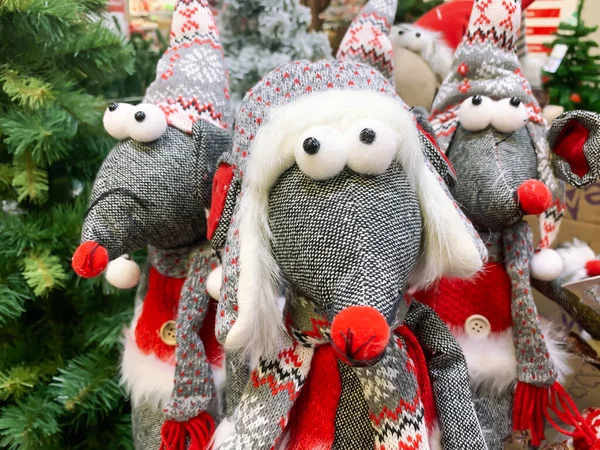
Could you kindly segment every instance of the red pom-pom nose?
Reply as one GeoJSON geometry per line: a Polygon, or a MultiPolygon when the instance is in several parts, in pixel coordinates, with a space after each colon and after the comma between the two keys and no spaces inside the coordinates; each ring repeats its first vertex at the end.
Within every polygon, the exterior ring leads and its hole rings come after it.
{"type": "Polygon", "coordinates": [[[538,180],[527,180],[518,187],[516,193],[518,202],[524,213],[531,215],[539,215],[549,208],[552,204],[552,195],[548,187],[538,180]]]}
{"type": "Polygon", "coordinates": [[[101,274],[107,266],[109,259],[107,250],[97,242],[89,241],[81,244],[76,250],[72,258],[72,266],[75,272],[80,276],[86,278],[90,278],[95,277],[101,274]]]}
{"type": "Polygon", "coordinates": [[[589,277],[593,277],[600,276],[600,260],[591,260],[586,263],[585,267],[589,277]]]}
{"type": "Polygon", "coordinates": [[[379,359],[384,352],[390,339],[390,327],[381,313],[371,306],[351,306],[340,312],[334,319],[331,326],[331,334],[332,344],[343,360],[353,366],[367,365],[379,359]]]}

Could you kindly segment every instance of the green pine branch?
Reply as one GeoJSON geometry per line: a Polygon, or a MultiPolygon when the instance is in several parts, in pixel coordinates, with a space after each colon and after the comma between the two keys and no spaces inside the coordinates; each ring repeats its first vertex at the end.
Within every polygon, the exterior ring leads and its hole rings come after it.
{"type": "Polygon", "coordinates": [[[49,292],[55,289],[64,287],[68,277],[58,257],[50,254],[47,249],[37,253],[32,252],[23,259],[22,265],[23,275],[27,283],[33,291],[34,295],[40,297],[48,295],[49,292]]]}
{"type": "Polygon", "coordinates": [[[60,430],[58,420],[60,405],[38,394],[28,397],[24,400],[17,400],[12,404],[1,409],[0,410],[0,446],[9,450],[38,450],[50,448],[56,444],[60,430]]]}
{"type": "Polygon", "coordinates": [[[102,352],[95,351],[90,353],[77,357],[68,362],[66,366],[59,370],[59,375],[55,376],[51,384],[53,395],[62,406],[65,412],[72,416],[77,426],[88,426],[108,415],[112,410],[117,409],[122,400],[123,392],[119,383],[117,366],[112,358],[102,352]]]}

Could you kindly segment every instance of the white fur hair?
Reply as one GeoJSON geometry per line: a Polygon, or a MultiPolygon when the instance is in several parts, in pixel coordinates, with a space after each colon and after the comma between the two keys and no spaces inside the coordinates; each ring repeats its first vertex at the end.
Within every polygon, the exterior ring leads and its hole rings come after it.
{"type": "Polygon", "coordinates": [[[392,27],[390,33],[390,39],[394,48],[405,48],[419,54],[427,63],[431,69],[437,76],[440,81],[447,76],[451,69],[454,52],[444,41],[442,33],[426,29],[413,24],[400,24],[392,27]],[[421,33],[418,38],[415,33],[421,33]],[[403,34],[398,33],[403,30],[403,34]]]}
{"type": "MultiPolygon", "coordinates": [[[[467,335],[462,327],[452,327],[452,332],[461,346],[467,362],[471,382],[475,388],[481,386],[500,392],[510,387],[517,377],[517,362],[513,338],[512,328],[499,332],[494,332],[486,337],[477,336],[473,337],[467,335]]],[[[571,373],[570,357],[563,342],[563,332],[550,322],[542,319],[540,324],[551,359],[558,374],[558,379],[562,384],[571,373]]]]}
{"type": "Polygon", "coordinates": [[[156,410],[160,410],[168,404],[174,386],[175,364],[174,360],[166,362],[161,360],[152,354],[144,354],[137,345],[134,334],[143,304],[137,304],[135,314],[130,328],[124,330],[124,348],[121,365],[121,382],[126,388],[131,397],[132,404],[136,406],[145,404],[156,410]]]}
{"type": "Polygon", "coordinates": [[[579,239],[575,238],[572,242],[566,242],[560,245],[556,250],[562,259],[563,261],[563,269],[560,275],[561,280],[566,283],[579,281],[589,277],[585,266],[587,262],[596,259],[594,252],[586,243],[579,239]]]}
{"type": "Polygon", "coordinates": [[[281,312],[277,301],[280,274],[278,266],[271,252],[271,234],[268,222],[268,198],[270,190],[281,174],[294,164],[294,145],[305,130],[313,126],[326,125],[343,132],[357,121],[365,119],[379,120],[396,132],[399,144],[396,158],[401,164],[420,202],[423,220],[423,232],[421,261],[410,281],[415,287],[423,287],[445,275],[468,277],[476,273],[483,266],[476,246],[451,198],[445,193],[437,176],[427,167],[414,117],[399,100],[375,92],[345,91],[330,91],[312,94],[271,111],[264,125],[255,136],[247,165],[245,169],[239,210],[240,268],[238,291],[238,318],[227,336],[225,346],[229,349],[244,349],[251,354],[264,354],[273,351],[284,329],[281,312]]]}

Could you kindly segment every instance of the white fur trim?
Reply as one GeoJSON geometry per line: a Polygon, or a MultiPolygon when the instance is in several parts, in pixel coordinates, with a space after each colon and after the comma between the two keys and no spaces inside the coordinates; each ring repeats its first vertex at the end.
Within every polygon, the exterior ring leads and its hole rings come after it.
{"type": "MultiPolygon", "coordinates": [[[[453,327],[452,332],[461,346],[466,359],[472,384],[476,386],[485,385],[495,390],[500,391],[508,388],[517,378],[517,363],[512,328],[499,332],[490,333],[487,337],[469,337],[462,327],[453,327]]],[[[558,380],[562,383],[571,372],[569,354],[563,346],[561,333],[549,321],[540,320],[541,329],[553,363],[558,375],[558,380]]]]}
{"type": "Polygon", "coordinates": [[[559,254],[554,249],[545,248],[534,254],[530,263],[531,276],[536,279],[544,281],[551,281],[557,278],[561,273],[563,269],[563,261],[559,254]]]}
{"type": "Polygon", "coordinates": [[[217,427],[213,436],[212,441],[212,447],[214,450],[218,450],[219,447],[223,445],[227,438],[232,435],[236,433],[235,424],[232,418],[223,418],[217,427]]]}
{"type": "Polygon", "coordinates": [[[442,188],[441,183],[426,164],[414,118],[398,100],[376,92],[364,91],[330,91],[309,95],[270,111],[266,122],[254,139],[243,182],[239,213],[240,217],[239,237],[240,241],[238,300],[238,318],[228,334],[225,344],[226,349],[244,349],[249,353],[264,354],[274,350],[284,327],[277,300],[278,292],[279,268],[270,251],[270,231],[268,223],[268,195],[271,187],[282,173],[294,164],[294,145],[305,130],[313,126],[329,126],[345,134],[355,123],[365,119],[378,120],[395,131],[399,143],[397,157],[420,201],[424,228],[424,253],[416,275],[411,280],[414,286],[422,287],[443,276],[465,277],[473,275],[483,266],[478,251],[455,205],[442,188]]]}
{"type": "Polygon", "coordinates": [[[468,366],[471,383],[477,386],[484,384],[491,386],[495,390],[501,391],[509,387],[516,377],[516,369],[517,363],[513,340],[512,329],[510,328],[502,332],[491,333],[486,337],[472,337],[466,334],[464,328],[453,327],[452,331],[463,350],[468,366]]]}
{"type": "Polygon", "coordinates": [[[134,261],[130,259],[128,255],[122,255],[109,263],[104,273],[106,280],[113,286],[119,289],[129,289],[134,287],[138,284],[141,274],[140,266],[134,261]]]}
{"type": "Polygon", "coordinates": [[[451,69],[454,52],[446,43],[441,32],[436,32],[411,24],[402,24],[392,27],[390,33],[390,39],[394,48],[406,48],[420,55],[428,64],[433,72],[442,80],[447,76],[451,69]],[[400,30],[404,33],[399,34],[400,30]],[[421,34],[417,37],[417,33],[421,34]]]}
{"type": "Polygon", "coordinates": [[[124,332],[124,348],[121,366],[121,382],[130,394],[133,405],[146,404],[155,409],[161,409],[166,406],[170,398],[174,385],[175,366],[174,362],[166,362],[162,361],[152,354],[143,354],[136,344],[134,332],[141,310],[141,305],[137,308],[131,327],[124,332]]]}
{"type": "Polygon", "coordinates": [[[432,450],[443,450],[442,439],[442,434],[440,429],[438,425],[435,425],[430,435],[429,436],[429,449],[432,450]]]}
{"type": "Polygon", "coordinates": [[[219,266],[210,272],[207,278],[206,283],[206,288],[208,293],[211,298],[219,300],[222,281],[222,266],[219,266]]]}
{"type": "Polygon", "coordinates": [[[587,262],[596,259],[594,252],[586,243],[576,238],[572,242],[566,242],[556,249],[556,251],[561,257],[563,264],[563,269],[560,276],[564,283],[575,282],[588,278],[588,274],[585,266],[587,262]]]}

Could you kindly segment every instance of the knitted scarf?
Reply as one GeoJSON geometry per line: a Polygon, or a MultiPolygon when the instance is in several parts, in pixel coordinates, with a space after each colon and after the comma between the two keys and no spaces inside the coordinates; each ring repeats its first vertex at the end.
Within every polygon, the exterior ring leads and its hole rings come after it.
{"type": "Polygon", "coordinates": [[[205,242],[202,246],[191,252],[188,275],[182,289],[176,322],[176,354],[175,383],[170,402],[164,409],[165,421],[161,432],[162,438],[161,450],[204,450],[208,445],[214,431],[214,419],[207,411],[211,410],[216,394],[205,346],[200,336],[201,329],[208,310],[210,298],[206,289],[206,280],[209,274],[218,264],[218,258],[214,256],[209,243],[205,242]]]}
{"type": "MultiPolygon", "coordinates": [[[[281,441],[293,407],[310,376],[312,360],[320,353],[314,348],[329,344],[329,325],[324,318],[315,312],[313,304],[302,297],[288,298],[287,322],[289,333],[280,339],[277,352],[261,356],[251,376],[236,412],[236,433],[227,438],[220,450],[251,448],[256,450],[273,448],[281,441]]],[[[382,450],[405,448],[424,450],[430,448],[421,391],[417,378],[416,367],[407,350],[407,341],[398,333],[393,336],[382,359],[374,365],[367,367],[343,366],[339,373],[344,379],[343,371],[350,369],[361,384],[353,386],[363,392],[358,404],[364,402],[368,411],[375,448],[382,450]]],[[[466,364],[457,344],[443,324],[430,309],[415,302],[406,317],[406,324],[413,328],[422,345],[433,355],[429,364],[429,372],[445,449],[450,450],[486,449],[471,401],[466,364]]],[[[338,448],[338,436],[332,437],[325,448],[338,448]]],[[[339,421],[336,416],[336,426],[360,427],[360,425],[339,421]]],[[[364,437],[358,430],[349,429],[341,432],[364,437]]],[[[353,448],[363,448],[364,442],[356,441],[353,448]]],[[[314,381],[327,385],[328,380],[314,381]]]]}
{"type": "Polygon", "coordinates": [[[544,424],[546,419],[560,431],[564,433],[549,416],[550,411],[554,412],[562,421],[585,433],[589,427],[578,412],[573,402],[557,380],[557,375],[541,330],[538,313],[533,297],[529,267],[533,251],[533,236],[529,225],[522,221],[500,233],[492,233],[487,242],[489,259],[493,262],[501,260],[504,254],[505,268],[511,280],[512,289],[511,308],[513,327],[512,326],[517,362],[517,383],[514,395],[513,414],[513,431],[530,431],[533,445],[539,446],[544,439],[544,424]]]}

